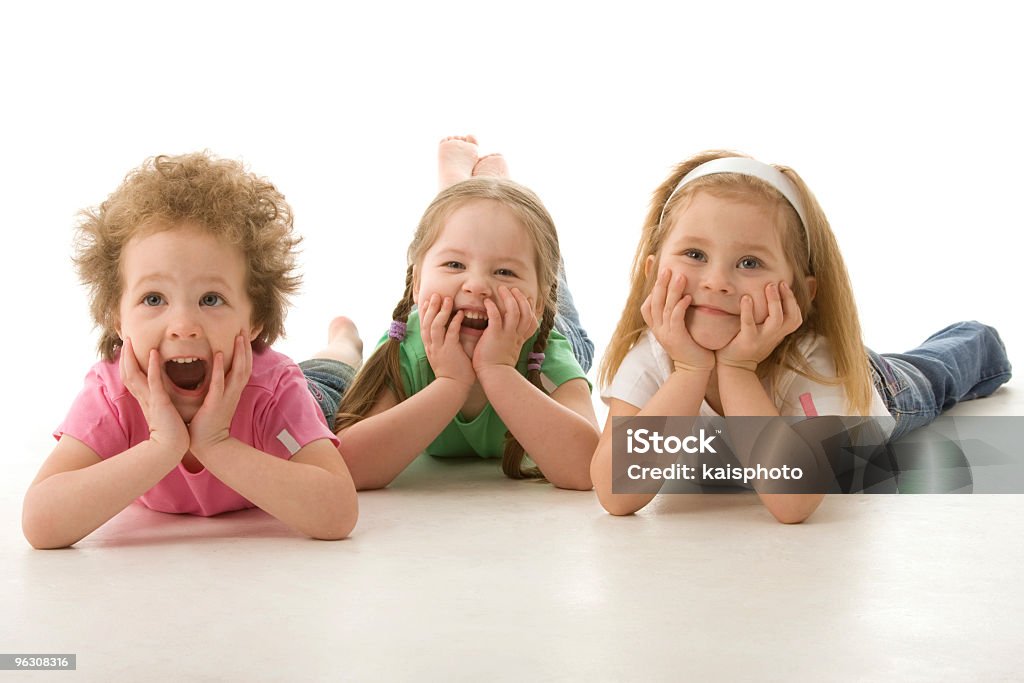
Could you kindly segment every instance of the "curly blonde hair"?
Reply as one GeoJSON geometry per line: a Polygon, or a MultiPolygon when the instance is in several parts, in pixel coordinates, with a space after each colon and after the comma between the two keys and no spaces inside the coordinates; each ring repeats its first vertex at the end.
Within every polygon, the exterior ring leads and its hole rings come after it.
{"type": "Polygon", "coordinates": [[[91,316],[102,334],[97,349],[103,358],[111,361],[122,342],[117,333],[119,306],[123,288],[121,256],[130,239],[187,224],[196,225],[208,233],[242,250],[247,264],[247,292],[253,306],[253,325],[263,329],[252,345],[262,349],[284,335],[284,323],[290,298],[301,285],[301,277],[296,271],[297,246],[302,239],[293,233],[293,212],[283,196],[271,182],[248,171],[241,162],[216,158],[206,151],[176,156],[155,156],[130,172],[120,186],[99,206],[83,210],[77,227],[73,259],[81,281],[88,287],[91,316]]]}

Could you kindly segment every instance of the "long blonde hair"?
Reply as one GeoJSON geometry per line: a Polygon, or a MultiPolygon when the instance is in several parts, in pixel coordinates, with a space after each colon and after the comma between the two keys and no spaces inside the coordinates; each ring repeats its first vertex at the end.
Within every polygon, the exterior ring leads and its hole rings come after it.
{"type": "Polygon", "coordinates": [[[758,367],[758,375],[775,383],[785,368],[825,384],[842,384],[847,394],[848,409],[855,414],[867,414],[871,401],[872,383],[855,302],[847,271],[830,225],[817,200],[797,173],[788,167],[776,166],[798,189],[807,219],[806,233],[795,210],[775,188],[760,179],[734,173],[723,173],[704,176],[689,183],[672,197],[672,192],[687,173],[704,163],[718,158],[744,156],[734,152],[714,150],[699,154],[675,167],[668,177],[654,192],[633,263],[629,296],[600,367],[599,378],[601,386],[608,386],[630,349],[634,347],[646,329],[640,307],[653,288],[655,278],[646,276],[645,265],[649,256],[658,257],[673,221],[699,191],[723,197],[763,203],[775,210],[783,248],[794,274],[793,287],[803,318],[801,327],[784,339],[758,367]],[[811,370],[797,345],[809,334],[819,334],[829,340],[837,374],[835,378],[825,377],[811,370]],[[806,285],[807,275],[816,278],[816,292],[812,299],[806,285]]]}
{"type": "MultiPolygon", "coordinates": [[[[455,184],[439,193],[424,213],[407,252],[407,267],[404,293],[392,314],[394,321],[406,322],[414,306],[414,271],[422,265],[423,257],[439,237],[446,221],[455,210],[473,200],[490,200],[498,202],[512,211],[526,229],[534,246],[540,296],[543,296],[543,314],[531,352],[544,353],[555,316],[560,252],[554,222],[539,198],[530,190],[510,180],[490,177],[478,177],[455,184]]],[[[402,379],[399,357],[401,342],[389,337],[368,359],[343,397],[334,421],[334,430],[338,432],[364,419],[385,389],[393,390],[399,403],[407,398],[402,379]]],[[[502,470],[511,479],[543,477],[537,467],[523,469],[524,450],[511,433],[507,431],[502,462],[502,470]]],[[[530,369],[525,377],[546,395],[539,370],[530,369]]]]}

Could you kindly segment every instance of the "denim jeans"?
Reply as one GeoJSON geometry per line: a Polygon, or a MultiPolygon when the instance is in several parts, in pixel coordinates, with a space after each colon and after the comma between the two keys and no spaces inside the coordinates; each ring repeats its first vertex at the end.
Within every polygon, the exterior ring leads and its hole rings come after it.
{"type": "Polygon", "coordinates": [[[956,323],[932,335],[917,348],[902,354],[878,354],[868,349],[875,384],[896,424],[890,440],[894,440],[915,429],[929,424],[941,413],[961,401],[988,396],[1011,378],[1011,367],[1004,345],[995,329],[974,321],[956,323]]]}
{"type": "Polygon", "coordinates": [[[559,272],[557,311],[554,323],[555,328],[568,340],[578,361],[584,372],[589,372],[592,365],[594,354],[594,342],[590,340],[581,324],[579,314],[568,286],[563,262],[560,266],[559,272]]]}

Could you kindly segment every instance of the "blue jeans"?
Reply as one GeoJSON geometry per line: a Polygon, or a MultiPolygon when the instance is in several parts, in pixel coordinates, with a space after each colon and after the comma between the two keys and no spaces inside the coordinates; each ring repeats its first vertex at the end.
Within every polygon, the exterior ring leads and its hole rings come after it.
{"type": "Polygon", "coordinates": [[[554,322],[555,327],[569,342],[578,361],[584,372],[589,372],[592,365],[594,354],[594,343],[589,338],[580,321],[579,314],[568,286],[563,262],[560,266],[559,273],[557,311],[554,322]]]}
{"type": "Polygon", "coordinates": [[[896,424],[890,440],[894,440],[915,429],[929,424],[941,413],[962,401],[988,396],[1011,378],[1011,367],[1004,345],[995,329],[974,321],[956,323],[932,335],[917,348],[902,354],[878,354],[868,349],[875,384],[896,424]]]}

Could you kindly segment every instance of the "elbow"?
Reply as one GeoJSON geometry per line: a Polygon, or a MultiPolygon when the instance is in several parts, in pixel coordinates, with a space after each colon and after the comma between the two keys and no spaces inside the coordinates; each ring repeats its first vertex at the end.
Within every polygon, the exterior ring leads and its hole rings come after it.
{"type": "Polygon", "coordinates": [[[44,516],[33,513],[25,509],[22,520],[22,528],[23,534],[29,544],[35,549],[44,550],[65,548],[69,547],[79,539],[68,540],[62,536],[44,516]]]}
{"type": "Polygon", "coordinates": [[[593,469],[593,459],[594,451],[597,445],[597,434],[595,433],[592,440],[584,442],[579,452],[572,456],[575,464],[567,471],[550,477],[545,472],[545,477],[557,488],[568,490],[583,491],[589,491],[594,488],[593,469]]]}
{"type": "Polygon", "coordinates": [[[792,525],[800,524],[810,517],[812,511],[794,511],[780,512],[772,510],[772,513],[776,520],[781,524],[792,525]]]}
{"type": "Polygon", "coordinates": [[[342,540],[350,536],[358,519],[358,502],[353,489],[350,499],[337,506],[336,510],[315,529],[310,531],[308,535],[314,540],[333,541],[342,540]]]}
{"type": "Polygon", "coordinates": [[[588,468],[582,470],[549,477],[545,475],[549,482],[557,488],[566,490],[579,491],[589,491],[593,489],[593,484],[588,468]]]}
{"type": "Polygon", "coordinates": [[[796,494],[784,495],[779,494],[769,497],[765,495],[765,505],[774,518],[780,523],[790,525],[800,524],[806,521],[813,513],[823,500],[823,495],[805,494],[796,494]]]}
{"type": "Polygon", "coordinates": [[[377,490],[386,488],[393,480],[393,478],[377,476],[363,477],[359,477],[353,471],[352,475],[356,491],[362,491],[377,490]]]}
{"type": "Polygon", "coordinates": [[[599,492],[598,499],[605,511],[614,516],[627,516],[633,514],[639,509],[631,501],[627,501],[614,495],[606,495],[602,496],[599,492]]]}

